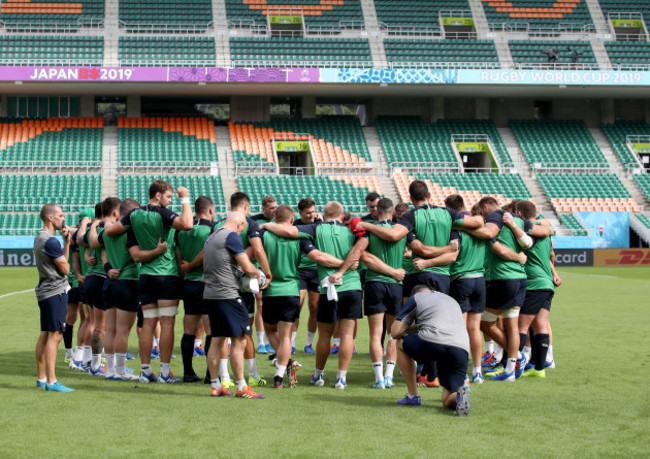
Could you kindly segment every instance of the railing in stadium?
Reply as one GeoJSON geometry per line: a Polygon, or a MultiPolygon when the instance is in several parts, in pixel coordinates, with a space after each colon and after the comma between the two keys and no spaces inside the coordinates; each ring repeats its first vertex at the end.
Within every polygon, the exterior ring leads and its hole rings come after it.
{"type": "Polygon", "coordinates": [[[90,18],[81,17],[75,22],[54,22],[50,23],[24,22],[25,23],[0,20],[0,30],[13,32],[32,33],[57,33],[76,32],[81,29],[85,28],[96,29],[100,29],[104,28],[104,19],[90,18]]]}
{"type": "Polygon", "coordinates": [[[94,161],[22,161],[0,160],[0,173],[6,173],[10,172],[14,174],[45,172],[49,172],[54,173],[63,171],[67,172],[71,172],[75,174],[88,173],[101,167],[101,159],[94,161]]]}
{"type": "Polygon", "coordinates": [[[186,173],[191,170],[197,170],[205,171],[216,166],[217,162],[201,161],[167,161],[153,164],[155,163],[144,161],[120,161],[117,162],[121,173],[156,173],[165,174],[181,172],[186,173]]]}
{"type": "Polygon", "coordinates": [[[389,162],[390,174],[392,177],[395,173],[406,172],[460,172],[460,165],[456,162],[430,162],[426,163],[420,162],[389,162]]]}
{"type": "Polygon", "coordinates": [[[205,33],[208,31],[214,30],[214,22],[212,21],[205,24],[170,23],[166,24],[131,23],[130,23],[120,20],[118,23],[118,27],[131,33],[166,34],[196,34],[205,33]]]}
{"type": "Polygon", "coordinates": [[[275,163],[254,161],[236,161],[235,164],[235,173],[234,177],[237,177],[241,175],[274,175],[278,173],[278,168],[275,163]]]}
{"type": "Polygon", "coordinates": [[[553,172],[570,173],[611,173],[609,165],[605,163],[533,163],[531,166],[535,173],[553,172]]]}
{"type": "Polygon", "coordinates": [[[439,28],[428,27],[412,26],[397,26],[389,25],[383,22],[379,22],[379,26],[381,31],[389,35],[414,36],[443,37],[443,31],[439,28]]]}
{"type": "Polygon", "coordinates": [[[100,59],[87,59],[83,58],[69,59],[53,59],[15,58],[6,58],[0,57],[0,66],[76,66],[102,66],[104,60],[100,59]]]}
{"type": "Polygon", "coordinates": [[[499,31],[507,33],[525,33],[531,36],[538,37],[546,37],[544,36],[554,37],[561,34],[586,35],[592,34],[596,32],[596,27],[592,24],[561,23],[556,26],[550,27],[531,27],[528,22],[505,22],[501,23],[489,23],[491,31],[499,31]]]}

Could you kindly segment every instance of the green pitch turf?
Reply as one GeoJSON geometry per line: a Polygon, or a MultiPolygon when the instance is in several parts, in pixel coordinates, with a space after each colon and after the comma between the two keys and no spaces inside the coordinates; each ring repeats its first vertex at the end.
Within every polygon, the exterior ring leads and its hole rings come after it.
{"type": "MultiPolygon", "coordinates": [[[[470,417],[461,419],[440,407],[440,389],[421,389],[423,407],[402,407],[395,404],[407,391],[397,371],[395,389],[372,390],[373,375],[367,352],[367,325],[361,321],[355,354],[348,376],[349,388],[341,392],[333,388],[337,356],[331,357],[326,368],[326,388],[311,387],[308,383],[315,359],[302,353],[306,331],[301,326],[296,357],[303,365],[296,390],[261,388],[265,400],[211,399],[207,385],[145,385],[123,382],[110,382],[66,369],[60,348],[59,380],[78,391],[66,395],[35,390],[34,346],[38,332],[38,308],[32,292],[0,297],[0,454],[4,457],[122,456],[229,457],[328,456],[349,457],[588,456],[647,457],[650,446],[649,359],[648,293],[650,268],[585,269],[568,268],[559,270],[565,284],[557,292],[551,314],[557,370],[547,370],[546,380],[520,380],[514,383],[492,382],[472,386],[470,417]]],[[[7,268],[0,270],[0,295],[32,288],[37,281],[34,269],[7,268]]],[[[257,359],[262,376],[272,382],[273,370],[264,354],[257,359]]],[[[177,326],[174,372],[182,377],[179,345],[182,330],[177,326]]],[[[194,366],[200,375],[205,369],[204,358],[196,358],[194,366]]],[[[130,351],[137,354],[136,340],[131,340],[130,351]]],[[[138,370],[138,359],[128,364],[138,370]]]]}

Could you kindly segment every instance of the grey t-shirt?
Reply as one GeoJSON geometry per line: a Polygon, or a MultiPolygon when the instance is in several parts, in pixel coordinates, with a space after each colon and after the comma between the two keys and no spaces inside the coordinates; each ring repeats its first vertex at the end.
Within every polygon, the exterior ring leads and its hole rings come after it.
{"type": "Polygon", "coordinates": [[[416,323],[419,337],[423,340],[434,343],[461,348],[469,353],[469,339],[465,324],[459,304],[454,299],[447,295],[439,292],[421,292],[408,299],[397,319],[408,326],[416,323]]]}
{"type": "Polygon", "coordinates": [[[204,246],[203,271],[202,280],[205,284],[203,299],[234,299],[239,297],[239,283],[237,275],[237,263],[234,256],[246,253],[239,234],[229,229],[221,227],[208,237],[204,246]]]}
{"type": "Polygon", "coordinates": [[[55,260],[64,256],[60,243],[50,232],[43,229],[38,232],[34,240],[34,252],[39,278],[39,282],[35,289],[37,300],[42,301],[53,296],[65,293],[69,290],[68,277],[60,272],[54,261],[55,260]]]}

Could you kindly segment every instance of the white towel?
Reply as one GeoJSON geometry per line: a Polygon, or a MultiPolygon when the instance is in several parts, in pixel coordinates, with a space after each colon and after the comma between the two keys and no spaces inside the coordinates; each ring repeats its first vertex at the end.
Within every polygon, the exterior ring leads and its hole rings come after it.
{"type": "Polygon", "coordinates": [[[338,296],[335,285],[342,285],[342,280],[340,280],[334,284],[330,283],[329,277],[325,277],[321,282],[321,288],[327,289],[327,295],[328,301],[338,301],[338,296]]]}

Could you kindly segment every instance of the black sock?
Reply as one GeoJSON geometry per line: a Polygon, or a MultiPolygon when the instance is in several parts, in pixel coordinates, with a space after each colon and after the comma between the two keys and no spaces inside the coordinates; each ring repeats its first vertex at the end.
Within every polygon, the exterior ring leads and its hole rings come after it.
{"type": "Polygon", "coordinates": [[[545,364],[550,340],[549,334],[536,334],[532,349],[532,354],[534,355],[535,367],[536,370],[541,370],[545,368],[545,364]]]}
{"type": "Polygon", "coordinates": [[[193,355],[194,349],[194,345],[195,335],[184,334],[181,340],[181,351],[185,375],[190,375],[194,373],[192,362],[193,355]]]}
{"type": "Polygon", "coordinates": [[[526,333],[520,333],[520,338],[519,351],[522,352],[524,347],[526,344],[528,338],[528,334],[526,333]]]}
{"type": "MultiPolygon", "coordinates": [[[[204,346],[205,353],[206,359],[206,363],[207,365],[208,355],[212,339],[212,335],[206,335],[204,346]]],[[[211,379],[210,375],[209,366],[206,366],[206,378],[211,379]]]]}
{"type": "Polygon", "coordinates": [[[65,329],[63,333],[64,347],[67,349],[72,349],[73,330],[74,326],[67,323],[65,325],[65,329]]]}
{"type": "Polygon", "coordinates": [[[437,370],[437,365],[435,361],[424,362],[423,367],[421,374],[422,376],[426,376],[428,382],[433,382],[438,375],[437,370]]]}

